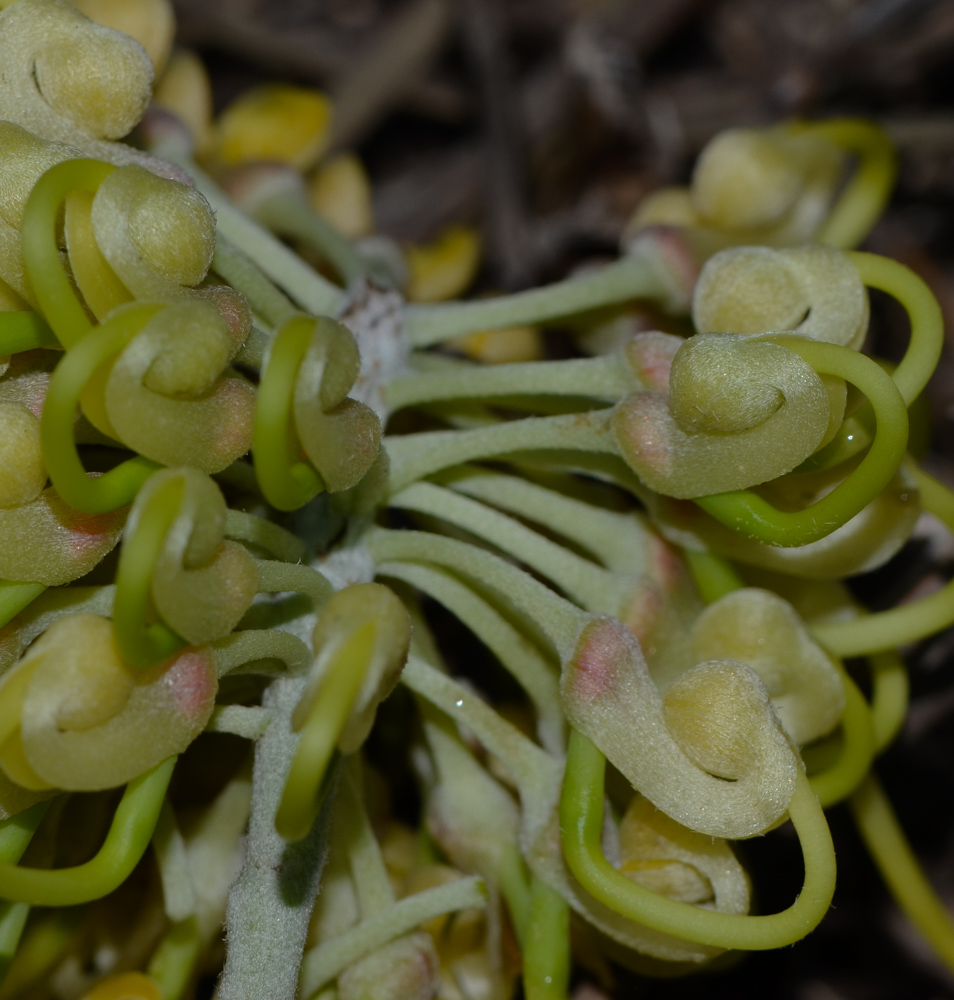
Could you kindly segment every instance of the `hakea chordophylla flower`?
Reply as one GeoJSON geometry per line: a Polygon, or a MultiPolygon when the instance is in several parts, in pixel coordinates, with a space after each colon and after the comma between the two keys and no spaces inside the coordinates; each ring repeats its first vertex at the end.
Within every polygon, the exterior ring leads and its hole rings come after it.
{"type": "Polygon", "coordinates": [[[645,199],[629,224],[630,232],[652,224],[668,224],[712,230],[723,235],[727,242],[747,242],[773,245],[798,244],[811,240],[824,222],[846,160],[846,154],[829,141],[809,134],[796,134],[784,126],[767,129],[729,129],[718,134],[701,153],[697,161],[690,188],[665,188],[645,199]]]}
{"type": "Polygon", "coordinates": [[[51,486],[44,490],[34,499],[18,506],[0,508],[0,579],[31,581],[51,586],[63,585],[81,577],[94,568],[117,544],[121,535],[127,512],[125,507],[103,514],[89,514],[78,511],[66,504],[51,486]]]}
{"type": "Polygon", "coordinates": [[[98,392],[102,392],[102,411],[109,423],[101,429],[145,456],[166,465],[190,465],[210,473],[222,470],[250,449],[255,406],[255,388],[227,366],[234,348],[226,321],[213,305],[197,301],[184,301],[161,308],[103,373],[88,385],[82,400],[85,412],[96,424],[98,392]]]}
{"type": "Polygon", "coordinates": [[[215,240],[215,218],[205,198],[193,188],[155,175],[140,167],[131,165],[119,168],[103,180],[92,200],[91,224],[100,251],[128,290],[138,298],[164,298],[181,294],[181,289],[198,285],[205,277],[211,263],[215,240]]]}
{"type": "Polygon", "coordinates": [[[846,254],[830,247],[816,246],[778,249],[756,246],[729,248],[712,257],[703,267],[693,293],[692,318],[698,333],[729,332],[744,334],[790,331],[821,341],[859,349],[867,331],[869,316],[868,296],[860,276],[846,254]]]}
{"type": "Polygon", "coordinates": [[[351,333],[343,324],[325,322],[316,328],[297,374],[294,391],[294,411],[295,425],[303,450],[320,474],[329,492],[337,492],[354,486],[366,473],[377,456],[381,433],[380,422],[371,408],[349,396],[359,375],[361,361],[357,346],[351,333]]]}
{"type": "Polygon", "coordinates": [[[569,723],[588,736],[633,785],[667,815],[698,832],[733,839],[755,836],[771,826],[787,809],[798,762],[772,710],[769,697],[760,679],[749,667],[726,659],[703,663],[682,674],[660,697],[637,641],[628,629],[613,618],[596,618],[583,628],[574,654],[564,667],[560,690],[569,723]]]}
{"type": "Polygon", "coordinates": [[[190,643],[196,645],[226,636],[233,630],[250,605],[258,589],[258,574],[255,561],[243,545],[224,538],[227,507],[220,490],[213,480],[190,467],[161,470],[153,475],[141,489],[130,511],[126,529],[127,538],[135,533],[144,510],[161,494],[170,494],[178,499],[178,509],[167,533],[151,576],[151,595],[157,610],[165,622],[190,643]]]}
{"type": "Polygon", "coordinates": [[[46,483],[47,475],[43,460],[38,419],[26,406],[19,402],[0,398],[0,489],[0,508],[17,507],[35,500],[41,493],[46,483]]]}
{"type": "Polygon", "coordinates": [[[0,120],[0,216],[0,277],[28,302],[35,304],[33,294],[25,275],[20,236],[25,206],[30,193],[38,180],[49,168],[65,160],[82,156],[80,150],[62,143],[45,140],[13,122],[0,120]]]}
{"type": "Polygon", "coordinates": [[[70,144],[83,154],[118,164],[138,163],[163,176],[186,179],[181,169],[115,140],[128,134],[145,112],[150,99],[154,76],[152,62],[142,45],[129,36],[94,22],[67,0],[17,0],[0,11],[0,62],[5,70],[0,82],[0,118],[24,127],[43,139],[70,144]]]}
{"type": "Polygon", "coordinates": [[[354,700],[348,708],[338,740],[339,749],[346,754],[355,752],[364,742],[372,727],[378,706],[392,691],[400,678],[410,641],[410,625],[406,609],[389,588],[377,583],[353,585],[335,593],[322,608],[312,636],[312,645],[316,652],[316,660],[307,686],[292,717],[292,727],[299,728],[305,725],[328,679],[328,669],[354,669],[359,663],[365,672],[354,700]],[[353,661],[345,665],[334,662],[346,644],[353,642],[362,635],[368,646],[353,661]]]}
{"type": "Polygon", "coordinates": [[[814,642],[792,606],[768,590],[746,588],[728,594],[711,604],[701,613],[692,630],[692,649],[696,662],[731,659],[743,662],[757,673],[765,685],[782,726],[795,743],[802,745],[829,733],[837,726],[845,707],[843,685],[829,655],[814,642]]]}
{"type": "MultiPolygon", "coordinates": [[[[671,337],[672,358],[668,393],[638,392],[621,401],[613,416],[614,435],[622,456],[651,490],[679,498],[688,498],[749,487],[790,472],[821,445],[833,422],[829,395],[823,382],[807,362],[781,346],[757,338],[733,334],[701,334],[686,341],[671,337]]],[[[635,338],[652,337],[656,346],[663,335],[653,334],[635,338]]]]}
{"type": "Polygon", "coordinates": [[[0,700],[5,701],[5,729],[0,750],[0,764],[12,780],[27,787],[97,790],[123,784],[166,758],[184,750],[203,729],[213,709],[218,684],[212,650],[190,647],[150,669],[134,672],[119,656],[110,620],[96,615],[78,614],[58,619],[30,648],[24,657],[0,680],[0,700]]]}

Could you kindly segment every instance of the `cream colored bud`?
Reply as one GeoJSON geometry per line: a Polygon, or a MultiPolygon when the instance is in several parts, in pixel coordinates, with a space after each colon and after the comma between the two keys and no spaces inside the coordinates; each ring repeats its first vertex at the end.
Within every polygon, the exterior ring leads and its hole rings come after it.
{"type": "Polygon", "coordinates": [[[371,184],[367,173],[360,159],[354,153],[342,153],[320,166],[307,181],[308,200],[313,208],[344,235],[350,239],[359,239],[371,233],[374,227],[371,184]]]}
{"type": "Polygon", "coordinates": [[[168,57],[175,32],[175,16],[170,0],[70,0],[73,4],[89,18],[96,23],[123,33],[137,41],[144,48],[152,63],[156,75],[162,74],[168,57]]]}
{"type": "Polygon", "coordinates": [[[209,158],[221,166],[234,166],[251,162],[277,162],[302,170],[310,168],[320,157],[329,142],[333,107],[325,95],[315,90],[284,84],[270,84],[255,88],[243,94],[226,109],[215,124],[209,158]]]}
{"type": "Polygon", "coordinates": [[[153,104],[173,114],[189,129],[197,156],[203,156],[209,147],[212,135],[213,103],[211,84],[205,65],[195,52],[184,49],[174,49],[165,70],[156,85],[153,95],[153,104]]]}
{"type": "Polygon", "coordinates": [[[454,226],[447,229],[434,241],[422,246],[408,246],[405,250],[411,277],[405,296],[412,302],[434,302],[443,301],[460,296],[471,284],[479,268],[481,247],[478,234],[471,228],[463,226],[454,226]]]}

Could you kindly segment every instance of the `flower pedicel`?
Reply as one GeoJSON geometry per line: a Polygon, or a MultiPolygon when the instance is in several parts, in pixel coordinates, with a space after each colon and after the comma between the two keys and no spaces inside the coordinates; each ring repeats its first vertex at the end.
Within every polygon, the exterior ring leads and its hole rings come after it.
{"type": "MultiPolygon", "coordinates": [[[[899,264],[854,250],[885,205],[894,157],[877,128],[853,119],[728,132],[702,154],[689,190],[657,193],[636,214],[620,261],[548,287],[483,301],[406,305],[398,290],[409,269],[305,218],[306,179],[326,137],[328,102],[277,87],[230,111],[202,152],[212,177],[195,167],[183,129],[151,112],[149,154],[115,142],[140,119],[166,58],[163,5],[141,4],[150,52],[60,0],[16,0],[0,10],[0,575],[0,951],[8,995],[25,995],[53,975],[63,996],[177,1000],[220,964],[220,923],[228,940],[217,996],[338,999],[512,997],[518,976],[531,1000],[566,1000],[574,962],[651,960],[698,968],[725,950],[782,948],[809,933],[825,915],[835,887],[834,851],[822,808],[844,799],[900,904],[948,966],[954,964],[954,929],[918,867],[870,766],[905,718],[906,676],[894,649],[954,622],[953,585],[903,607],[870,613],[849,598],[840,578],[881,565],[906,541],[922,508],[954,530],[954,497],[907,456],[907,412],[936,366],[942,337],[939,309],[922,282],[899,264]],[[427,349],[481,331],[549,324],[646,297],[693,316],[694,337],[642,332],[607,356],[483,366],[427,349]],[[805,856],[804,889],[780,912],[752,915],[749,881],[731,845],[791,820],[805,856]],[[510,704],[492,704],[441,632],[432,632],[423,596],[443,606],[509,674],[510,704]],[[911,345],[893,371],[860,353],[868,322],[867,285],[889,292],[911,316],[911,345]],[[365,752],[368,737],[390,748],[389,772],[417,779],[423,804],[416,832],[392,815],[379,755],[365,752]],[[346,288],[320,275],[264,226],[309,242],[346,288]],[[866,700],[839,659],[865,656],[872,695],[866,700]],[[262,134],[261,108],[279,107],[289,123],[279,137],[262,134]],[[222,764],[224,733],[255,748],[222,764]],[[230,203],[218,182],[254,209],[255,222],[230,203]],[[258,154],[283,160],[282,168],[247,163],[258,154]],[[397,410],[403,433],[381,434],[397,410]]],[[[173,56],[163,102],[203,121],[184,93],[201,70],[173,56]]]]}

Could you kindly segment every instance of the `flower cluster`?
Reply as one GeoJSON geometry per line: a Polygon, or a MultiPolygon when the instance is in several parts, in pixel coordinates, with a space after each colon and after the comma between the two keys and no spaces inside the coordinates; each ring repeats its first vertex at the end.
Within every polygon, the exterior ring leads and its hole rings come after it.
{"type": "Polygon", "coordinates": [[[954,530],[954,496],[907,455],[908,414],[937,364],[943,335],[939,307],[922,281],[897,262],[854,250],[882,210],[894,174],[891,150],[876,127],[854,120],[726,132],[704,151],[689,190],[659,192],[636,213],[618,261],[545,287],[489,299],[450,302],[472,279],[480,250],[470,231],[453,229],[431,247],[405,248],[373,236],[364,168],[350,153],[324,162],[334,110],[321,94],[277,84],[246,95],[213,122],[201,62],[170,50],[172,13],[162,0],[122,4],[16,0],[0,9],[0,882],[2,996],[25,996],[51,982],[57,997],[179,999],[221,966],[217,997],[328,1000],[508,1000],[520,979],[527,1000],[566,1000],[574,964],[653,962],[698,969],[725,951],[786,947],[822,921],[835,889],[835,858],[823,808],[845,800],[905,911],[948,964],[954,963],[954,928],[922,875],[871,769],[906,715],[906,675],[895,648],[954,623],[954,585],[899,608],[870,613],[851,597],[842,579],[886,563],[927,510],[954,530]],[[791,821],[804,851],[804,888],[785,911],[752,916],[750,881],[732,845],[791,821]],[[696,333],[638,332],[604,355],[543,361],[547,325],[590,325],[646,299],[690,318],[696,333]],[[891,294],[911,317],[910,347],[896,368],[864,355],[869,287],[891,294]],[[872,693],[867,699],[844,668],[844,657],[865,657],[872,693]],[[394,774],[416,785],[420,810],[401,804],[394,774]],[[118,142],[142,117],[140,150],[118,142]],[[433,629],[437,605],[455,628],[433,629]]]}

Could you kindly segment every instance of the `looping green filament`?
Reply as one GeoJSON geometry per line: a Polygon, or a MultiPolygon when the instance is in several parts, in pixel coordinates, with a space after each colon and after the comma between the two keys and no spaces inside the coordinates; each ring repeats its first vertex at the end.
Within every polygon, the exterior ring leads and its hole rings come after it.
{"type": "Polygon", "coordinates": [[[846,799],[864,780],[869,772],[876,749],[875,732],[870,709],[857,685],[839,664],[839,670],[845,691],[845,707],[841,720],[841,751],[835,763],[819,773],[811,775],[809,781],[821,805],[826,808],[846,799]]]}
{"type": "Polygon", "coordinates": [[[60,343],[53,331],[41,315],[31,311],[0,312],[0,357],[11,355],[39,348],[58,348],[60,343]]]}
{"type": "Polygon", "coordinates": [[[47,588],[44,584],[25,582],[19,582],[0,580],[0,628],[6,625],[10,620],[44,592],[47,588]]]}
{"type": "Polygon", "coordinates": [[[118,806],[104,843],[94,858],[83,864],[68,868],[51,870],[21,867],[6,861],[0,861],[0,898],[37,906],[70,906],[101,898],[116,889],[131,873],[149,845],[177,757],[171,757],[129,782],[118,806]]]}
{"type": "Polygon", "coordinates": [[[948,969],[954,970],[954,920],[926,877],[875,774],[871,774],[850,800],[853,818],[870,853],[897,903],[948,969]]]}
{"type": "Polygon", "coordinates": [[[570,952],[569,906],[558,893],[535,876],[532,880],[530,914],[523,940],[523,983],[525,1000],[566,1000],[570,976],[571,957],[570,952]]]}
{"type": "Polygon", "coordinates": [[[849,258],[858,271],[865,285],[886,292],[901,303],[908,315],[910,324],[910,343],[904,357],[893,373],[892,377],[908,407],[924,388],[937,365],[944,340],[944,326],[942,313],[936,298],[923,280],[909,268],[894,260],[875,254],[855,251],[849,254],[849,258]]]}
{"type": "Polygon", "coordinates": [[[148,621],[155,616],[151,598],[152,574],[163,549],[166,536],[178,514],[184,491],[182,479],[169,481],[154,493],[140,512],[133,531],[124,536],[117,573],[113,620],[114,633],[123,660],[132,667],[145,668],[168,658],[185,645],[185,641],[161,621],[148,621]]]}
{"type": "Polygon", "coordinates": [[[633,882],[610,865],[601,851],[605,758],[585,736],[574,730],[571,734],[560,806],[560,817],[564,856],[571,871],[589,893],[619,914],[642,925],[698,943],[726,949],[763,950],[778,948],[794,943],[815,928],[827,912],[835,888],[835,858],[829,830],[820,807],[800,767],[797,771],[795,790],[789,806],[789,816],[802,845],[805,867],[804,885],[795,902],[787,910],[767,916],[750,916],[715,912],[665,897],[633,882]]]}
{"type": "MultiPolygon", "coordinates": [[[[902,305],[908,316],[910,327],[909,345],[904,357],[891,375],[907,407],[912,406],[936,368],[944,341],[944,325],[942,312],[936,298],[923,280],[909,268],[889,258],[865,252],[850,252],[849,257],[865,285],[888,293],[902,305]]],[[[846,419],[832,440],[803,464],[804,469],[818,469],[833,466],[850,458],[870,443],[871,406],[865,403],[853,416],[846,419]]]]}
{"type": "Polygon", "coordinates": [[[53,373],[41,418],[41,439],[44,458],[52,483],[64,501],[74,508],[89,513],[106,513],[128,504],[148,477],[161,466],[139,455],[98,477],[89,476],[82,465],[73,435],[73,425],[81,392],[98,368],[120,352],[164,306],[158,303],[137,303],[116,311],[111,317],[68,351],[53,373]]]}
{"type": "Polygon", "coordinates": [[[769,341],[794,351],[821,374],[836,375],[857,386],[869,399],[876,415],[877,433],[868,453],[857,467],[831,492],[803,510],[795,512],[780,511],[751,490],[738,490],[696,499],[696,503],[722,523],[748,537],[767,544],[785,547],[803,545],[828,535],[856,515],[886,487],[900,465],[907,442],[908,420],[903,398],[891,378],[872,360],[850,349],[832,344],[810,341],[794,336],[772,336],[769,341]]]}
{"type": "Polygon", "coordinates": [[[95,193],[103,181],[117,168],[111,164],[91,159],[74,159],[59,163],[47,170],[33,188],[25,206],[22,228],[22,246],[25,270],[41,310],[62,345],[69,349],[92,329],[92,324],[61,265],[56,237],[57,216],[70,191],[79,190],[95,193]]]}
{"type": "Polygon", "coordinates": [[[279,833],[288,840],[300,840],[311,828],[320,807],[324,780],[346,722],[364,682],[376,642],[376,622],[370,621],[360,626],[340,645],[328,665],[313,705],[301,731],[299,746],[291,765],[275,819],[275,826],[279,833]]]}
{"type": "MultiPolygon", "coordinates": [[[[949,581],[944,587],[924,598],[896,608],[843,621],[820,622],[811,626],[810,630],[814,638],[836,655],[846,657],[870,654],[922,639],[954,624],[954,581],[949,581]]],[[[908,468],[917,481],[923,508],[940,519],[950,531],[954,532],[954,492],[910,462],[908,468]]]]}
{"type": "Polygon", "coordinates": [[[258,391],[252,445],[257,480],[266,499],[275,509],[291,511],[301,507],[324,489],[324,483],[318,471],[304,458],[294,423],[293,404],[295,384],[300,366],[311,343],[317,320],[311,317],[296,315],[284,323],[278,330],[272,343],[266,368],[263,372],[258,391]]]}
{"type": "Polygon", "coordinates": [[[897,157],[891,141],[881,128],[862,119],[836,118],[827,121],[791,124],[789,130],[826,139],[859,159],[857,165],[817,236],[817,241],[843,250],[859,245],[866,237],[885,208],[897,175],[897,157]]]}

